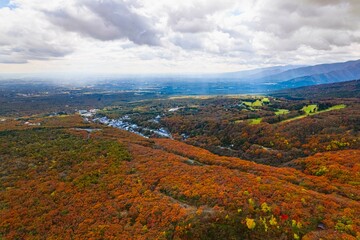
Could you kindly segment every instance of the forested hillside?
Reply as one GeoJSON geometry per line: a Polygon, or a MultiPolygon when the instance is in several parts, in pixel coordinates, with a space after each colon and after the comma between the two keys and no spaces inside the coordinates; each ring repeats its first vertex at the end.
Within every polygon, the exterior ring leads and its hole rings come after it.
{"type": "Polygon", "coordinates": [[[86,238],[103,239],[115,238],[120,239],[316,239],[354,239],[359,236],[360,226],[358,215],[360,211],[359,196],[359,150],[348,150],[316,155],[290,163],[296,168],[278,168],[261,165],[236,158],[218,156],[202,149],[169,139],[148,139],[120,130],[91,123],[84,123],[79,115],[73,116],[38,118],[32,120],[42,125],[25,125],[19,120],[8,120],[0,124],[1,188],[1,210],[0,232],[3,239],[82,239],[86,238]]]}
{"type": "Polygon", "coordinates": [[[283,97],[291,99],[319,99],[342,98],[360,98],[360,80],[355,80],[353,81],[344,82],[340,83],[324,84],[298,88],[282,90],[269,95],[276,97],[283,97]]]}

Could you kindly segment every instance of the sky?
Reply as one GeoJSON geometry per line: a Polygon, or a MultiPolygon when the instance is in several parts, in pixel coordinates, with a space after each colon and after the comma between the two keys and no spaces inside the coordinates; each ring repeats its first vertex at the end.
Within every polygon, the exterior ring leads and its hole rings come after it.
{"type": "Polygon", "coordinates": [[[202,73],[227,72],[279,65],[310,65],[360,59],[360,0],[190,0],[49,0],[0,0],[0,73],[38,73],[125,74],[170,73],[202,73]]]}

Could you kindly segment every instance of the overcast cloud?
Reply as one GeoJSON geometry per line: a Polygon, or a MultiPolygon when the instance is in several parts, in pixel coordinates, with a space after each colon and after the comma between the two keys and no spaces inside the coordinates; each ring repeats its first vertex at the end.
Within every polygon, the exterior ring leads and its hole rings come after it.
{"type": "Polygon", "coordinates": [[[144,0],[12,0],[8,4],[3,2],[0,6],[0,72],[71,72],[108,73],[189,72],[211,72],[234,71],[243,69],[275,65],[298,64],[312,64],[360,59],[360,1],[356,0],[249,0],[245,1],[227,0],[218,1],[212,0],[160,0],[156,1],[144,0]]]}

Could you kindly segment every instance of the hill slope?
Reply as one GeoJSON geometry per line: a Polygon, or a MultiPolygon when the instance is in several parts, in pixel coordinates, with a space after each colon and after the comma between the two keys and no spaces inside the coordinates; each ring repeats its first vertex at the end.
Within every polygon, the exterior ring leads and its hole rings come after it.
{"type": "Polygon", "coordinates": [[[355,80],[353,81],[344,82],[338,83],[324,84],[313,86],[304,87],[291,89],[287,89],[276,92],[269,95],[276,97],[283,97],[293,99],[319,99],[342,98],[360,98],[360,80],[355,80]]]}
{"type": "MultiPolygon", "coordinates": [[[[290,168],[278,168],[261,165],[235,158],[218,156],[202,149],[169,139],[146,139],[130,133],[96,124],[84,123],[80,116],[52,117],[34,119],[41,125],[24,125],[18,120],[9,120],[0,123],[0,167],[2,182],[0,198],[1,204],[0,234],[5,239],[56,238],[60,239],[81,238],[110,239],[289,239],[317,239],[313,236],[323,236],[334,239],[353,239],[360,234],[360,220],[357,215],[360,211],[359,190],[355,183],[344,180],[334,180],[329,173],[317,176],[312,173],[317,166],[306,166],[304,172],[290,168]]],[[[354,174],[353,182],[357,179],[356,171],[359,167],[359,150],[352,150],[345,156],[353,156],[350,174],[354,174]]],[[[333,154],[334,161],[342,157],[342,151],[333,154]]],[[[331,164],[332,156],[327,156],[327,164],[331,164]]]]}

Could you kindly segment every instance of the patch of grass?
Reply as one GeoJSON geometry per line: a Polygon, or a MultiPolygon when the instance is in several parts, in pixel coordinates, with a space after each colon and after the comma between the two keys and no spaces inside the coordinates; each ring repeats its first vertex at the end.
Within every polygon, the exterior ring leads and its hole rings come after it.
{"type": "Polygon", "coordinates": [[[235,123],[240,123],[244,122],[244,120],[236,120],[235,123]]]}
{"type": "Polygon", "coordinates": [[[275,115],[284,115],[289,113],[290,111],[286,109],[278,109],[275,113],[275,115]]]}
{"type": "Polygon", "coordinates": [[[259,107],[263,106],[263,105],[264,99],[265,99],[265,101],[266,103],[266,99],[269,101],[269,100],[270,99],[266,98],[263,99],[261,100],[257,99],[255,102],[243,101],[243,104],[249,107],[259,107]]]}
{"type": "Polygon", "coordinates": [[[270,103],[270,99],[266,97],[265,96],[262,100],[263,103],[270,103]]]}
{"type": "Polygon", "coordinates": [[[260,100],[256,100],[253,104],[252,102],[252,106],[255,107],[261,107],[263,104],[264,103],[260,100]]]}
{"type": "Polygon", "coordinates": [[[339,110],[347,107],[346,106],[345,104],[339,104],[341,105],[336,105],[325,110],[323,110],[323,112],[326,111],[339,110]]]}
{"type": "Polygon", "coordinates": [[[250,102],[244,101],[243,104],[250,107],[252,106],[252,102],[250,102]]]}
{"type": "Polygon", "coordinates": [[[254,119],[250,119],[249,121],[249,124],[252,125],[260,124],[262,120],[262,118],[258,118],[254,119]]]}
{"type": "Polygon", "coordinates": [[[314,113],[316,112],[318,107],[317,106],[316,104],[312,104],[312,105],[305,106],[301,109],[307,114],[314,113]]]}
{"type": "Polygon", "coordinates": [[[318,114],[325,112],[336,110],[339,110],[347,107],[346,106],[345,104],[338,104],[340,105],[336,105],[324,110],[320,111],[316,111],[317,107],[318,106],[314,105],[305,106],[302,110],[307,113],[306,114],[289,119],[286,120],[281,122],[282,123],[288,122],[296,120],[310,116],[318,114]],[[312,106],[317,106],[314,108],[315,107],[312,106]],[[315,111],[313,110],[315,109],[315,111]]]}

